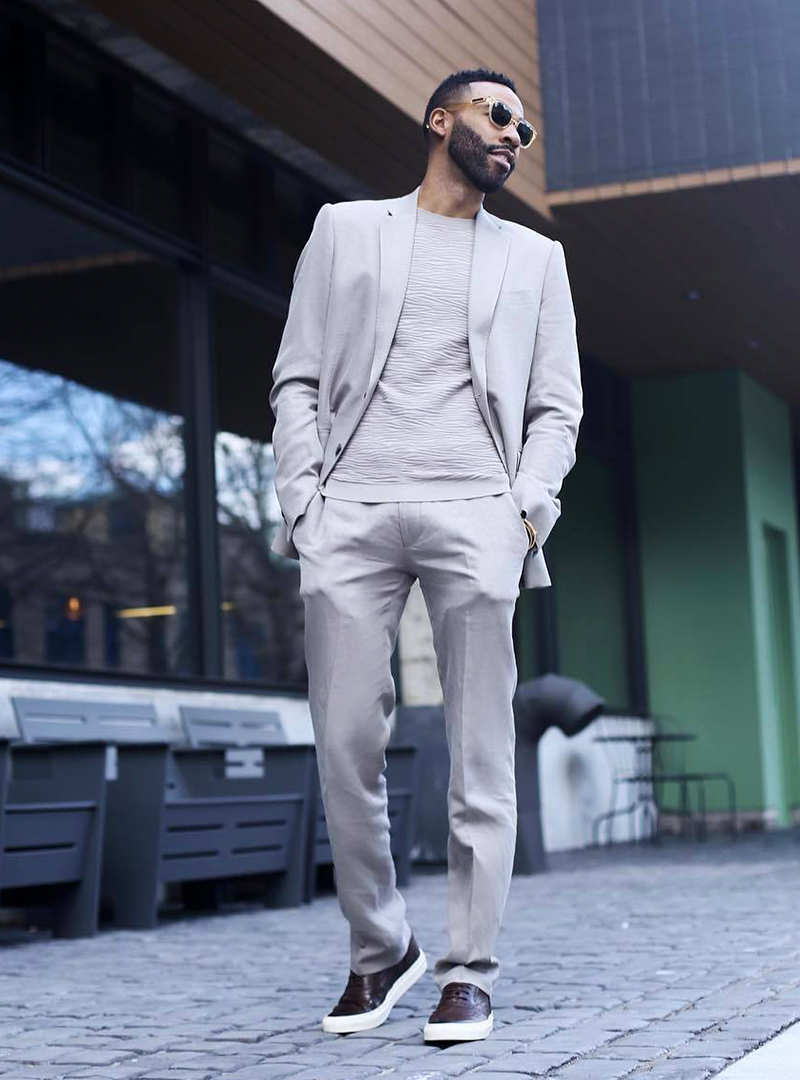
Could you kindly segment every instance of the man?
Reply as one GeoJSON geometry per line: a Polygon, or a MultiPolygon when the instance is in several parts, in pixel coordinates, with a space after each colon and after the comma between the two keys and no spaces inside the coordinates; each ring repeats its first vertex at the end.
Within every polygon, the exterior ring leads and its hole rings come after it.
{"type": "Polygon", "coordinates": [[[441,83],[428,102],[423,124],[430,157],[421,186],[400,198],[323,205],[299,261],[270,397],[275,423],[276,490],[284,519],[272,548],[300,561],[310,708],[339,901],[350,928],[350,976],[338,1004],[323,1019],[323,1030],[344,1034],[381,1025],[398,999],[426,971],[426,960],[405,917],[405,904],[395,885],[383,768],[396,692],[389,665],[409,589],[418,579],[431,618],[450,754],[448,877],[449,950],[433,966],[441,998],[423,1031],[426,1042],[483,1039],[492,1031],[491,991],[500,966],[494,950],[510,883],[517,834],[512,699],[517,682],[511,623],[519,587],[550,585],[542,548],[560,512],[559,489],[574,462],[582,399],[574,313],[561,243],[484,211],[483,195],[501,189],[535,135],[509,77],[484,69],[456,72],[441,83]]]}

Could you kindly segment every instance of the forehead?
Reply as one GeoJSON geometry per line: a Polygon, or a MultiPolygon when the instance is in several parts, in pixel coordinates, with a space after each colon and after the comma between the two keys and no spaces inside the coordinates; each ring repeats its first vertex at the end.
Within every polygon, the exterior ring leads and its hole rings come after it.
{"type": "Polygon", "coordinates": [[[508,104],[517,115],[524,115],[524,111],[522,103],[516,93],[506,86],[500,83],[486,81],[484,82],[473,82],[471,85],[472,90],[471,97],[486,96],[492,96],[508,104]]]}

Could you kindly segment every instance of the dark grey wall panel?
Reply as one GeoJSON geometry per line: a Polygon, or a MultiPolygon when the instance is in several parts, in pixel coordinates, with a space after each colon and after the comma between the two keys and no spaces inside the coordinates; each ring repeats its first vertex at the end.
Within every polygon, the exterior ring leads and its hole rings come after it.
{"type": "Polygon", "coordinates": [[[774,160],[800,155],[800,0],[538,0],[541,70],[549,189],[559,189],[774,160]]]}

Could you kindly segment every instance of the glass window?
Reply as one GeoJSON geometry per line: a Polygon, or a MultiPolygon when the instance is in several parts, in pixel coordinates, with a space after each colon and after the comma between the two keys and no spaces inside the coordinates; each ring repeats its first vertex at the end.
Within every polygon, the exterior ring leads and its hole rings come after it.
{"type": "Polygon", "coordinates": [[[186,535],[183,504],[184,449],[178,390],[176,270],[123,241],[5,186],[0,186],[0,218],[5,223],[0,263],[0,569],[0,652],[15,662],[157,674],[186,670],[181,614],[186,610],[186,535]]]}
{"type": "Polygon", "coordinates": [[[209,189],[208,222],[208,240],[210,252],[213,258],[229,265],[249,270],[254,266],[256,229],[255,220],[255,168],[252,156],[247,153],[245,146],[216,133],[210,133],[208,143],[209,189]]]}
{"type": "Polygon", "coordinates": [[[282,519],[274,488],[274,460],[271,443],[272,415],[268,403],[272,368],[282,333],[283,319],[234,294],[219,289],[215,294],[216,353],[218,378],[218,431],[215,448],[224,632],[224,671],[226,678],[302,686],[306,681],[303,641],[303,609],[299,591],[299,563],[270,551],[270,544],[282,519]]]}
{"type": "Polygon", "coordinates": [[[298,258],[311,230],[313,218],[309,221],[307,216],[306,189],[293,174],[282,168],[276,168],[273,175],[272,225],[270,232],[270,279],[281,291],[289,294],[292,288],[294,272],[298,258]]]}
{"type": "Polygon", "coordinates": [[[0,12],[0,149],[7,151],[14,151],[14,71],[12,47],[12,25],[0,12]]]}
{"type": "Polygon", "coordinates": [[[46,167],[53,174],[67,183],[99,197],[105,196],[109,189],[110,147],[110,96],[107,81],[84,53],[51,40],[47,46],[46,79],[46,167]]]}
{"type": "MultiPolygon", "coordinates": [[[[0,586],[0,658],[13,658],[14,644],[11,597],[10,590],[4,586],[0,586]]],[[[5,505],[1,509],[6,510],[5,505]]]]}
{"type": "Polygon", "coordinates": [[[132,109],[133,150],[132,183],[132,211],[155,227],[177,234],[181,232],[179,185],[184,142],[177,112],[171,103],[141,86],[135,86],[132,109]]]}

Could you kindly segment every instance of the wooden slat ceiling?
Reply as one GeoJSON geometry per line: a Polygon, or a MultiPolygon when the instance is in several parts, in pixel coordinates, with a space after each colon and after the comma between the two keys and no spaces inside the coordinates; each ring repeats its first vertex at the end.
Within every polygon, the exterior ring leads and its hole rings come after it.
{"type": "MultiPolygon", "coordinates": [[[[513,77],[529,117],[540,132],[542,127],[534,4],[528,0],[504,0],[491,8],[482,0],[313,0],[93,0],[94,6],[247,107],[368,184],[379,198],[412,191],[424,174],[426,155],[420,124],[427,99],[440,80],[452,70],[478,65],[505,71],[513,77]]],[[[522,157],[508,188],[486,200],[488,209],[542,229],[550,215],[544,191],[544,135],[522,157]]]]}
{"type": "Polygon", "coordinates": [[[663,372],[737,367],[743,370],[796,405],[800,405],[800,348],[797,331],[800,291],[796,252],[800,249],[800,176],[789,174],[558,206],[558,234],[565,246],[578,316],[581,347],[622,372],[663,372]],[[699,299],[687,299],[688,290],[698,290],[699,299]]]}

